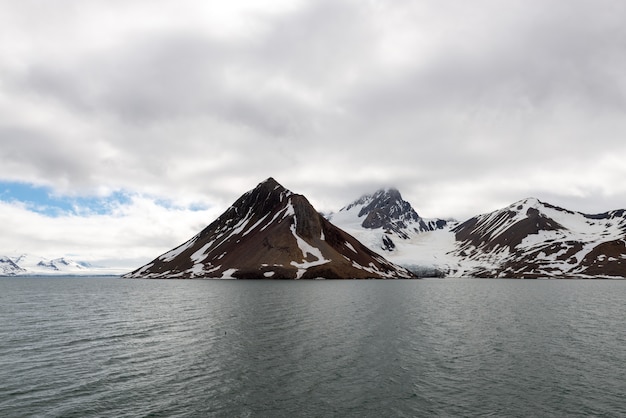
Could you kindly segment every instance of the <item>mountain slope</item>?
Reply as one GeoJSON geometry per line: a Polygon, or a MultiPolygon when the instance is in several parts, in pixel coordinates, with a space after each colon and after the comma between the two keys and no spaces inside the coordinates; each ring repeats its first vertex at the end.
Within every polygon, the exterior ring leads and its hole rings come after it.
{"type": "Polygon", "coordinates": [[[414,278],[410,272],[389,262],[363,245],[353,237],[333,225],[316,212],[304,196],[295,194],[285,189],[273,179],[269,178],[242,196],[216,220],[191,239],[178,247],[158,257],[150,263],[124,276],[126,278],[228,278],[249,279],[254,278],[295,279],[328,278],[332,279],[351,278],[414,278]]]}
{"type": "Polygon", "coordinates": [[[447,221],[439,219],[424,219],[418,215],[409,202],[405,201],[397,189],[391,188],[387,189],[381,189],[370,195],[365,195],[341,209],[338,213],[329,215],[329,219],[338,226],[352,232],[370,231],[374,233],[361,235],[368,236],[369,247],[375,247],[387,251],[393,251],[396,247],[396,243],[400,240],[407,240],[419,233],[441,229],[446,226],[447,221]]]}
{"type": "Polygon", "coordinates": [[[472,276],[483,277],[626,277],[626,211],[622,210],[595,215],[588,215],[563,209],[532,198],[528,198],[515,203],[506,208],[471,218],[453,229],[458,247],[452,252],[464,264],[473,266],[467,270],[472,276]]]}
{"type": "Polygon", "coordinates": [[[339,212],[328,215],[329,220],[355,237],[371,249],[375,251],[383,250],[386,258],[409,269],[421,277],[430,276],[442,276],[452,269],[456,269],[456,259],[448,254],[454,247],[454,235],[449,231],[455,222],[438,219],[425,219],[419,216],[410,203],[404,200],[398,190],[393,188],[379,190],[372,194],[363,196],[343,208],[339,212]]]}

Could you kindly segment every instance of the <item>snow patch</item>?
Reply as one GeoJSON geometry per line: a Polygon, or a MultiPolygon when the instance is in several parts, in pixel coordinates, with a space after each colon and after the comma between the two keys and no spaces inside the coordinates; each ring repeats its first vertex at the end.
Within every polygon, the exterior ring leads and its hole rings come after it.
{"type": "Polygon", "coordinates": [[[206,244],[197,251],[193,253],[190,257],[190,259],[195,263],[193,264],[198,264],[205,260],[207,256],[206,251],[212,246],[213,242],[212,240],[211,242],[210,242],[206,244]]]}
{"type": "Polygon", "coordinates": [[[185,243],[166,253],[160,256],[159,259],[164,262],[169,262],[186,250],[194,245],[198,237],[196,236],[185,243]]]}
{"type": "Polygon", "coordinates": [[[271,225],[277,220],[279,216],[282,216],[281,220],[282,219],[283,219],[287,216],[283,213],[289,209],[287,208],[280,210],[274,216],[265,226],[260,229],[260,231],[263,231],[271,225]]]}
{"type": "Polygon", "coordinates": [[[192,268],[188,270],[190,273],[192,277],[196,277],[203,276],[204,274],[204,266],[201,264],[197,264],[192,267],[192,268]]]}
{"type": "Polygon", "coordinates": [[[288,217],[290,216],[294,216],[295,218],[295,210],[291,201],[291,199],[290,198],[286,207],[285,212],[283,216],[283,219],[288,217]]]}
{"type": "Polygon", "coordinates": [[[221,278],[224,279],[235,279],[235,277],[233,277],[233,274],[238,270],[234,268],[230,268],[232,269],[228,269],[223,272],[221,278]]]}
{"type": "Polygon", "coordinates": [[[139,270],[135,273],[135,276],[139,276],[143,273],[149,269],[154,266],[154,263],[150,263],[144,266],[139,270]]]}
{"type": "Polygon", "coordinates": [[[241,235],[244,236],[251,232],[252,231],[266,219],[269,215],[269,213],[266,215],[249,228],[241,235]]]}
{"type": "MultiPolygon", "coordinates": [[[[307,269],[313,267],[325,264],[332,261],[324,258],[319,248],[314,247],[301,238],[296,232],[296,228],[297,220],[295,216],[295,212],[292,213],[294,217],[292,225],[290,227],[292,234],[296,240],[297,244],[303,255],[302,262],[292,261],[290,264],[298,268],[298,271],[296,275],[296,279],[299,279],[303,276],[307,269]],[[317,259],[313,261],[306,261],[307,254],[317,259]]],[[[288,208],[293,211],[293,207],[290,201],[288,208]]]]}

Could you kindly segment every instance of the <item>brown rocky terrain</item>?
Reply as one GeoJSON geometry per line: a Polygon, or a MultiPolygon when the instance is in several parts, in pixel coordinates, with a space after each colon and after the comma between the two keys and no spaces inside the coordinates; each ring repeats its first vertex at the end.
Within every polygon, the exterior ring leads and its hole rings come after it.
{"type": "Polygon", "coordinates": [[[314,209],[305,197],[288,191],[273,179],[269,178],[242,196],[216,220],[187,242],[160,256],[146,265],[124,276],[126,278],[225,278],[248,279],[312,279],[316,278],[337,279],[396,278],[416,278],[413,274],[403,268],[393,264],[363,245],[353,237],[330,223],[314,209]]]}

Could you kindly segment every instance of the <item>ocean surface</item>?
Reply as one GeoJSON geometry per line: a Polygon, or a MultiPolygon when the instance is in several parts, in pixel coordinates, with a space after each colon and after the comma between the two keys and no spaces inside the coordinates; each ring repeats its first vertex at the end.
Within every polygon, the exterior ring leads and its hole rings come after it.
{"type": "Polygon", "coordinates": [[[84,417],[298,417],[527,417],[626,416],[626,281],[504,280],[455,279],[400,281],[225,281],[127,280],[111,278],[1,278],[0,283],[0,417],[84,417]]]}

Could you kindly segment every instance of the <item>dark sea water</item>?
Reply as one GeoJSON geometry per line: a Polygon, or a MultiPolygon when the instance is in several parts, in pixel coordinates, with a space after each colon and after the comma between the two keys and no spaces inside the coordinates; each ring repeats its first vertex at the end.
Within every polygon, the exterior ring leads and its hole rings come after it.
{"type": "Polygon", "coordinates": [[[93,278],[0,278],[0,416],[85,417],[184,417],[207,416],[242,417],[320,416],[353,417],[473,416],[520,417],[626,416],[626,281],[541,281],[456,279],[409,281],[220,281],[132,280],[93,278]]]}

